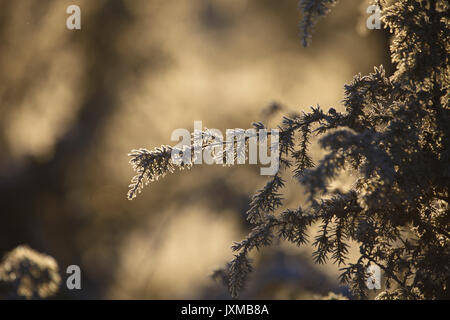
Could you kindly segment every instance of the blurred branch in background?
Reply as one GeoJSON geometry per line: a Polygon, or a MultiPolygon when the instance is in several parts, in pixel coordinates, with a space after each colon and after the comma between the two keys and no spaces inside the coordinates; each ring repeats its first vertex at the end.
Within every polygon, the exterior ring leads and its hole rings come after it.
{"type": "Polygon", "coordinates": [[[61,279],[59,273],[57,262],[51,257],[37,252],[26,246],[19,246],[6,255],[0,265],[0,299],[41,299],[51,297],[57,293],[60,285],[61,279]]]}
{"type": "MultiPolygon", "coordinates": [[[[93,18],[101,27],[94,28],[89,32],[77,34],[67,34],[67,38],[73,37],[83,47],[81,61],[75,68],[84,68],[82,80],[84,88],[72,94],[81,96],[79,109],[69,127],[65,127],[65,132],[55,143],[51,158],[42,160],[27,156],[27,161],[18,163],[14,161],[1,172],[0,184],[2,209],[4,213],[3,224],[7,229],[1,232],[0,251],[6,251],[18,238],[22,241],[36,243],[41,247],[49,246],[54,251],[58,250],[60,258],[63,251],[52,246],[58,242],[70,256],[65,256],[62,261],[66,263],[71,260],[80,261],[78,249],[75,243],[82,221],[78,219],[76,212],[71,212],[74,208],[65,208],[67,199],[71,186],[67,184],[66,176],[81,161],[95,149],[96,136],[107,123],[108,118],[117,106],[117,94],[120,83],[133,68],[122,59],[116,48],[116,33],[123,31],[129,18],[126,7],[122,1],[98,2],[94,7],[93,18]],[[46,235],[42,235],[45,217],[50,212],[45,212],[45,201],[52,201],[52,207],[59,207],[58,213],[50,216],[54,229],[46,235]],[[59,238],[50,242],[52,234],[59,238]]],[[[18,84],[24,87],[6,101],[2,106],[18,103],[27,96],[24,92],[28,92],[34,87],[38,87],[42,78],[48,77],[48,66],[56,57],[48,56],[48,49],[41,52],[28,63],[36,68],[36,59],[42,61],[35,73],[19,79],[10,90],[17,90],[18,84]]],[[[35,13],[34,19],[38,21],[51,13],[56,4],[50,4],[35,13]]],[[[62,46],[71,39],[63,39],[63,43],[52,43],[57,47],[62,46]]],[[[11,11],[22,9],[20,5],[9,7],[11,11]]],[[[27,3],[34,8],[37,4],[32,1],[27,3]]],[[[76,90],[78,86],[67,89],[76,90]]],[[[33,122],[40,122],[37,117],[33,122]]],[[[9,41],[19,41],[17,38],[9,41]]],[[[72,70],[66,70],[69,74],[72,70]]]]}

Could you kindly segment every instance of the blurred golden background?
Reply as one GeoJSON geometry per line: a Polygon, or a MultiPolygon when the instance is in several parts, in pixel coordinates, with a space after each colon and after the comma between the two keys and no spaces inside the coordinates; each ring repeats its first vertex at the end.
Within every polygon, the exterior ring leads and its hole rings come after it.
{"type": "MultiPolygon", "coordinates": [[[[178,127],[192,130],[194,120],[201,120],[208,128],[249,128],[252,121],[267,121],[263,110],[274,102],[284,107],[269,124],[275,126],[283,113],[304,110],[317,103],[326,109],[331,106],[339,110],[344,86],[357,73],[368,73],[381,63],[389,69],[387,53],[388,37],[384,31],[361,32],[366,16],[365,7],[355,1],[343,1],[317,26],[310,48],[302,48],[298,34],[299,13],[294,0],[196,0],[189,1],[135,0],[16,0],[0,0],[0,192],[0,255],[23,243],[54,257],[59,264],[63,282],[58,298],[165,299],[201,298],[230,298],[225,288],[211,277],[214,270],[223,266],[232,256],[230,245],[244,236],[249,228],[244,215],[252,195],[264,182],[256,166],[223,167],[205,165],[172,175],[147,187],[136,200],[128,201],[126,195],[129,180],[134,175],[126,154],[133,148],[171,144],[171,132],[178,127]],[[72,264],[80,265],[82,272],[82,291],[65,289],[65,269],[72,264]],[[82,30],[68,30],[66,8],[73,3],[81,7],[82,30]]],[[[242,298],[297,299],[321,297],[331,291],[345,293],[337,281],[337,266],[313,266],[310,247],[298,248],[280,243],[255,255],[255,272],[242,298]]],[[[304,200],[302,190],[289,177],[285,206],[296,207],[304,200]]]]}

